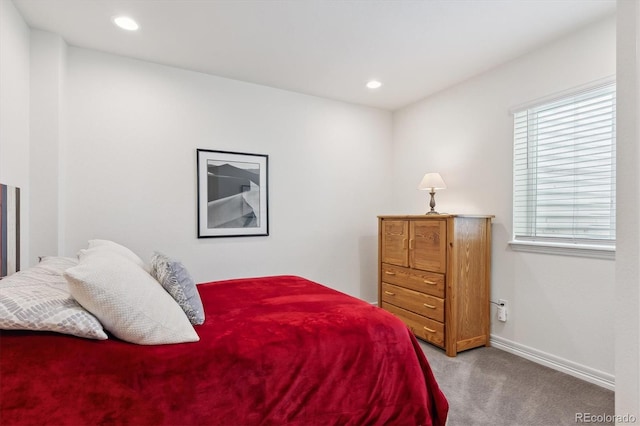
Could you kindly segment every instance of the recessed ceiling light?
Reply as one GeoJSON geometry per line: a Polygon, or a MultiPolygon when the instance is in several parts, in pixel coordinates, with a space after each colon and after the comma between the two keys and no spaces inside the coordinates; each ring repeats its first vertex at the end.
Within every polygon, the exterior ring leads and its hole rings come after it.
{"type": "Polygon", "coordinates": [[[130,31],[135,31],[139,29],[139,26],[137,22],[131,18],[126,16],[118,16],[113,18],[113,20],[114,24],[123,29],[130,31]]]}
{"type": "Polygon", "coordinates": [[[382,86],[382,83],[378,81],[374,80],[370,80],[366,85],[368,88],[372,89],[376,89],[382,86]]]}

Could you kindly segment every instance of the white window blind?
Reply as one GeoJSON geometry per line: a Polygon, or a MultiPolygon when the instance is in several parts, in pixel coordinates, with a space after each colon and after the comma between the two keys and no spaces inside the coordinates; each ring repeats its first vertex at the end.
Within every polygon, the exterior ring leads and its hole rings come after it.
{"type": "Polygon", "coordinates": [[[616,89],[614,81],[542,104],[514,112],[514,219],[514,241],[523,241],[606,246],[615,247],[616,169],[615,155],[616,145],[616,89]]]}

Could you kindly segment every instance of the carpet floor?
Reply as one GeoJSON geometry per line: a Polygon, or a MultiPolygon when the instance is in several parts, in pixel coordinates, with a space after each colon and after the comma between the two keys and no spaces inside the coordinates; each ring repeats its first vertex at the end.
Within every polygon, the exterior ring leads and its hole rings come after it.
{"type": "Polygon", "coordinates": [[[614,424],[605,417],[614,415],[614,392],[501,350],[489,347],[478,348],[459,353],[457,357],[447,357],[444,351],[420,341],[421,346],[430,363],[436,378],[450,405],[447,426],[501,425],[516,426],[550,426],[573,425],[584,423],[591,425],[609,425],[614,424]]]}

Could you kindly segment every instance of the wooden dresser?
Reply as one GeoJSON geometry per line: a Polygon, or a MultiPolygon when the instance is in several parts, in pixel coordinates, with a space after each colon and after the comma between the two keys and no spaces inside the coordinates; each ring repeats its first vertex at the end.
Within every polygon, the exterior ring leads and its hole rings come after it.
{"type": "Polygon", "coordinates": [[[451,215],[398,215],[392,216],[379,216],[379,306],[397,316],[405,322],[417,337],[445,349],[448,356],[455,356],[458,352],[484,345],[489,347],[490,323],[490,300],[491,230],[491,216],[451,215]]]}

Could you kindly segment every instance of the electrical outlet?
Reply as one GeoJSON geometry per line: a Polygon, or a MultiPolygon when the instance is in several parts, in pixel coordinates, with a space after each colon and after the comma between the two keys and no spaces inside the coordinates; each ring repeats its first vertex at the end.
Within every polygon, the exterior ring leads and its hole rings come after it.
{"type": "Polygon", "coordinates": [[[503,299],[499,299],[498,302],[497,315],[498,313],[498,320],[502,322],[506,322],[507,320],[507,301],[503,299]]]}

